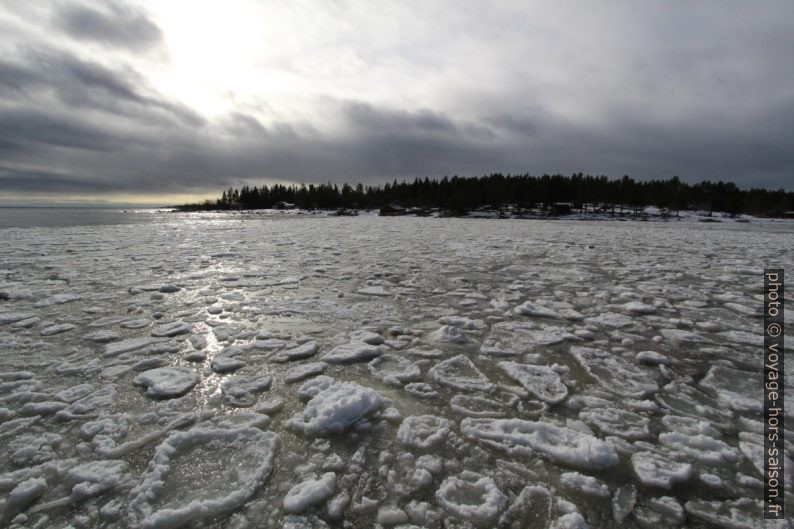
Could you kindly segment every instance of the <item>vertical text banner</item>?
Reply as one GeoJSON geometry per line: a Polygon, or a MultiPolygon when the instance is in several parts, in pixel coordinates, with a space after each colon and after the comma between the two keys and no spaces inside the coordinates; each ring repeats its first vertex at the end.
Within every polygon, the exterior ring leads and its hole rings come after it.
{"type": "Polygon", "coordinates": [[[765,500],[764,519],[784,519],[784,401],[784,273],[784,269],[764,269],[764,422],[765,433],[764,437],[765,461],[765,500]]]}

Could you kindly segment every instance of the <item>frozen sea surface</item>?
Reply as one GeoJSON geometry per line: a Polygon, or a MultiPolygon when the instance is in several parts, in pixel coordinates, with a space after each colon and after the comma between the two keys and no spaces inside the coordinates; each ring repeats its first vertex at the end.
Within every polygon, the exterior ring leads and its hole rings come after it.
{"type": "MultiPolygon", "coordinates": [[[[25,527],[400,528],[759,527],[762,514],[761,332],[762,268],[775,265],[793,270],[794,226],[783,222],[723,225],[391,218],[149,214],[143,222],[0,229],[0,527],[25,527]]],[[[786,443],[786,490],[791,495],[792,444],[786,443]]],[[[794,402],[787,401],[788,424],[794,424],[794,402]]]]}

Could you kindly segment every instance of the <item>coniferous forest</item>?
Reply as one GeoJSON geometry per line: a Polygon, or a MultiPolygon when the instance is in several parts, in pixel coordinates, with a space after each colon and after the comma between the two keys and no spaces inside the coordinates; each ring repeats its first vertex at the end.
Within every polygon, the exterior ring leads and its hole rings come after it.
{"type": "Polygon", "coordinates": [[[478,177],[445,177],[439,180],[428,178],[374,185],[327,184],[252,186],[227,189],[214,201],[176,206],[181,211],[248,209],[267,209],[289,204],[301,209],[373,209],[396,203],[403,207],[440,210],[460,214],[482,207],[501,208],[507,206],[552,210],[555,204],[570,203],[580,210],[596,204],[603,210],[616,207],[636,210],[648,206],[654,206],[670,211],[697,210],[778,217],[794,211],[794,191],[758,189],[741,190],[733,183],[704,181],[696,184],[687,184],[676,177],[666,180],[636,181],[628,176],[618,179],[583,174],[530,176],[495,174],[478,177]]]}

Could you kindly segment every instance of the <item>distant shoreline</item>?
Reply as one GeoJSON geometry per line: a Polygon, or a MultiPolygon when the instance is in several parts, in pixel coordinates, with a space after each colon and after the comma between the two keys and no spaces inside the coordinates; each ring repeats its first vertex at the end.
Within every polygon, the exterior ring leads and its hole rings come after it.
{"type": "Polygon", "coordinates": [[[171,210],[172,213],[196,213],[274,216],[329,217],[410,217],[475,219],[494,220],[558,220],[581,221],[690,222],[713,223],[744,223],[794,220],[785,218],[757,216],[742,214],[733,216],[726,212],[710,212],[694,210],[687,210],[664,214],[653,207],[638,213],[627,211],[623,213],[598,212],[557,214],[535,210],[518,213],[491,208],[480,208],[470,212],[456,213],[437,209],[423,210],[416,210],[410,207],[399,213],[387,213],[374,209],[311,209],[289,208],[225,209],[201,209],[193,210],[176,207],[171,210]]]}

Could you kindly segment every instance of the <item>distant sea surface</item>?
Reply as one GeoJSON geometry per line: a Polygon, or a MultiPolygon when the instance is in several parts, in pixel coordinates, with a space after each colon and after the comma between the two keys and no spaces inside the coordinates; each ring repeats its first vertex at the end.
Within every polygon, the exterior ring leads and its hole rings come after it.
{"type": "Polygon", "coordinates": [[[61,227],[80,226],[115,225],[147,223],[160,221],[169,214],[168,210],[158,209],[75,208],[42,207],[38,208],[0,207],[0,228],[61,227]]]}

